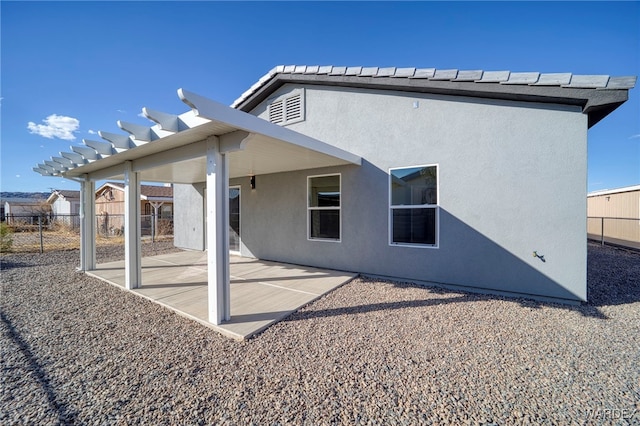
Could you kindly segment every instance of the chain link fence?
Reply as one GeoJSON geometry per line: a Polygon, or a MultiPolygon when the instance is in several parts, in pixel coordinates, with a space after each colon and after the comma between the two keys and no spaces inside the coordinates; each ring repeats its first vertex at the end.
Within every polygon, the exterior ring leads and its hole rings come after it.
{"type": "Polygon", "coordinates": [[[597,217],[593,216],[587,218],[587,235],[588,239],[599,242],[603,245],[608,244],[622,246],[635,249],[640,249],[640,219],[636,218],[597,217]]]}
{"type": "MultiPolygon", "coordinates": [[[[78,249],[80,245],[80,218],[79,214],[71,215],[64,215],[44,214],[40,215],[27,214],[23,215],[10,215],[6,216],[0,226],[0,252],[38,252],[42,253],[46,251],[78,249]]],[[[124,244],[124,215],[104,215],[96,215],[96,246],[124,244]]],[[[141,220],[141,237],[152,241],[172,239],[173,235],[173,218],[168,216],[160,217],[153,215],[142,215],[141,220]]]]}

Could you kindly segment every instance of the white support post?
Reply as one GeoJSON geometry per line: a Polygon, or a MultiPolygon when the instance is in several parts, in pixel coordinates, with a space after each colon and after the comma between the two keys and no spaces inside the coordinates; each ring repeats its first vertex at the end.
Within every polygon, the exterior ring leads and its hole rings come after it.
{"type": "Polygon", "coordinates": [[[141,287],[141,271],[140,210],[140,185],[138,173],[132,170],[132,163],[129,161],[125,161],[124,168],[125,228],[125,287],[129,290],[141,287]]]}
{"type": "Polygon", "coordinates": [[[81,271],[89,271],[95,269],[96,262],[95,237],[95,182],[89,179],[88,175],[84,174],[84,178],[81,182],[80,201],[80,268],[81,271]]]}
{"type": "Polygon", "coordinates": [[[151,202],[149,203],[153,208],[153,215],[152,219],[153,223],[153,229],[152,236],[155,238],[158,234],[158,211],[160,207],[165,203],[163,202],[151,202]]]}
{"type": "Polygon", "coordinates": [[[208,257],[208,312],[209,322],[218,325],[230,319],[230,288],[228,238],[228,158],[220,150],[218,137],[207,138],[206,154],[207,164],[206,189],[206,199],[207,229],[206,233],[208,257]]]}

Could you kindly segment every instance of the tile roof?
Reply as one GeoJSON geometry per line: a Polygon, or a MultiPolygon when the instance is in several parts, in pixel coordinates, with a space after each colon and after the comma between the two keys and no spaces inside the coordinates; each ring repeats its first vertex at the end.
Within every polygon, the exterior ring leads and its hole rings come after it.
{"type": "Polygon", "coordinates": [[[436,81],[491,83],[506,85],[555,86],[565,88],[596,89],[607,89],[614,90],[634,88],[637,77],[633,76],[623,77],[612,77],[608,75],[575,75],[571,73],[551,73],[496,71],[445,69],[425,68],[371,67],[319,66],[281,65],[275,67],[263,76],[237,99],[233,102],[232,107],[236,107],[242,103],[274,77],[279,74],[327,75],[332,76],[351,76],[367,78],[392,78],[425,79],[436,81]]]}

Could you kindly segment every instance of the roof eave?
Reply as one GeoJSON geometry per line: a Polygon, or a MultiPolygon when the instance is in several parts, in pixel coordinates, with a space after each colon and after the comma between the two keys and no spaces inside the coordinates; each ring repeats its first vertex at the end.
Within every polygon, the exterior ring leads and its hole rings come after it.
{"type": "Polygon", "coordinates": [[[592,89],[593,92],[583,110],[584,113],[588,115],[588,127],[590,128],[607,116],[628,100],[628,90],[620,90],[592,89]]]}
{"type": "Polygon", "coordinates": [[[556,86],[519,85],[514,84],[484,83],[469,81],[444,81],[413,78],[343,76],[295,74],[276,74],[235,107],[246,112],[251,111],[279,88],[287,83],[401,91],[456,96],[569,105],[580,106],[589,117],[589,128],[604,118],[628,99],[628,89],[611,90],[591,88],[571,88],[556,86]]]}

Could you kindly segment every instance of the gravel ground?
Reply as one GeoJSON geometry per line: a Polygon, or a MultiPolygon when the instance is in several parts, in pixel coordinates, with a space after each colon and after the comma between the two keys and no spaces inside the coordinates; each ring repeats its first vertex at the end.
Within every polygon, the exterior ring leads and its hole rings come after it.
{"type": "MultiPolygon", "coordinates": [[[[590,244],[588,277],[591,302],[587,305],[568,306],[470,294],[398,283],[357,279],[313,303],[248,342],[233,341],[150,302],[74,271],[78,251],[2,256],[1,365],[0,424],[197,424],[310,424],[640,424],[640,253],[590,244]]],[[[118,258],[122,251],[101,248],[100,259],[118,258]]],[[[146,253],[169,251],[171,247],[145,247],[146,253]]]]}

